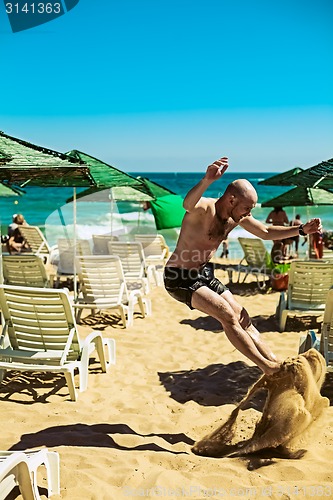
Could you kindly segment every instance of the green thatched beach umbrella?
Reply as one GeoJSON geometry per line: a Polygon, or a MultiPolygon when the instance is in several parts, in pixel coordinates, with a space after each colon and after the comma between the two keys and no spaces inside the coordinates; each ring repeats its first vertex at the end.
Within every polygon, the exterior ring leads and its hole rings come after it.
{"type": "Polygon", "coordinates": [[[293,185],[292,178],[297,174],[303,171],[303,169],[298,167],[294,168],[276,175],[270,177],[259,182],[257,183],[260,185],[272,185],[276,186],[280,185],[284,186],[293,185]]]}
{"type": "MultiPolygon", "coordinates": [[[[49,187],[73,187],[74,192],[73,215],[74,229],[76,226],[76,187],[94,187],[100,189],[123,185],[144,189],[138,180],[94,158],[75,150],[65,154],[33,144],[0,132],[0,157],[4,164],[0,166],[0,182],[6,181],[7,185],[49,187]]],[[[74,239],[77,237],[74,230],[74,239]]]]}
{"type": "Polygon", "coordinates": [[[319,187],[323,189],[333,189],[333,158],[319,163],[319,164],[309,168],[298,174],[292,177],[292,183],[297,186],[314,187],[319,187]]]}
{"type": "Polygon", "coordinates": [[[150,195],[154,198],[158,198],[172,194],[173,195],[177,194],[167,188],[157,183],[152,181],[148,178],[140,176],[136,178],[141,181],[143,183],[147,190],[150,195]]]}
{"type": "Polygon", "coordinates": [[[293,189],[272,199],[262,203],[261,204],[262,207],[290,206],[305,206],[328,205],[333,205],[333,193],[327,190],[318,188],[311,188],[300,186],[298,186],[293,189]]]}

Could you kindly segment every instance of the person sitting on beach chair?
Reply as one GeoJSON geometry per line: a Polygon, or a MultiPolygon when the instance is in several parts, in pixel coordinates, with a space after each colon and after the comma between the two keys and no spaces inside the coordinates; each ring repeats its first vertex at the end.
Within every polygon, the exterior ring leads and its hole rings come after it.
{"type": "Polygon", "coordinates": [[[217,199],[202,197],[208,187],[222,176],[228,167],[228,159],[224,157],[209,165],[203,179],[189,191],[184,200],[185,214],[177,244],[164,269],[164,284],[167,291],[173,298],[188,305],[192,309],[197,309],[217,319],[222,325],[226,335],[233,345],[244,355],[254,362],[265,374],[270,375],[279,370],[280,364],[271,350],[260,337],[259,333],[253,325],[247,312],[235,299],[225,285],[215,278],[213,263],[208,263],[221,243],[236,226],[240,225],[255,236],[264,240],[276,240],[290,238],[299,234],[304,235],[321,231],[321,221],[317,218],[297,227],[267,226],[252,217],[251,211],[256,205],[258,197],[253,185],[245,179],[238,179],[228,185],[223,195],[217,199]]]}
{"type": "Polygon", "coordinates": [[[23,215],[21,214],[13,214],[13,221],[8,227],[8,232],[7,249],[10,254],[15,253],[20,253],[25,250],[28,250],[29,248],[24,238],[21,234],[19,228],[23,225],[28,225],[23,215]]]}

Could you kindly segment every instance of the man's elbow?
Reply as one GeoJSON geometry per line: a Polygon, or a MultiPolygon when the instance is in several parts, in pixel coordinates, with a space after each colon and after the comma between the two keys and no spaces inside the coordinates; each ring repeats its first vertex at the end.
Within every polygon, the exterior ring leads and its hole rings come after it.
{"type": "Polygon", "coordinates": [[[195,207],[196,206],[192,206],[194,205],[190,203],[185,200],[183,202],[183,207],[187,212],[191,212],[195,207]]]}

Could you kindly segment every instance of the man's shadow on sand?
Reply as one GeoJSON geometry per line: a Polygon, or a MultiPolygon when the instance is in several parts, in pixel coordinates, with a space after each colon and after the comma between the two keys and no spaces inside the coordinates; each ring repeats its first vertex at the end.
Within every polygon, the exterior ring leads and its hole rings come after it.
{"type": "Polygon", "coordinates": [[[104,423],[87,425],[89,424],[76,423],[71,425],[59,425],[47,428],[35,433],[22,435],[21,440],[10,448],[10,451],[15,451],[44,446],[51,448],[55,447],[64,446],[92,447],[111,448],[123,451],[144,451],[167,452],[175,455],[188,453],[184,451],[175,451],[169,448],[165,448],[152,442],[147,442],[134,446],[124,446],[117,443],[115,435],[132,435],[141,438],[161,438],[169,444],[172,445],[179,443],[184,443],[192,446],[195,442],[183,433],[170,434],[158,433],[142,434],[138,433],[126,424],[112,424],[104,423]]]}
{"type": "MultiPolygon", "coordinates": [[[[221,363],[209,365],[207,367],[190,370],[181,370],[173,372],[159,372],[158,375],[161,383],[175,401],[183,404],[189,401],[194,401],[203,406],[220,406],[228,404],[233,404],[237,405],[245,396],[252,385],[261,377],[262,373],[258,367],[254,366],[249,366],[245,363],[241,361],[237,361],[225,365],[221,363]]],[[[332,406],[333,404],[333,372],[328,372],[322,389],[321,394],[329,399],[332,406]]],[[[249,402],[247,408],[253,408],[262,412],[266,397],[266,390],[261,390],[249,402]]]]}
{"type": "MultiPolygon", "coordinates": [[[[194,319],[185,319],[180,321],[180,324],[190,325],[193,329],[198,330],[202,330],[217,333],[223,332],[223,328],[220,322],[214,318],[210,316],[201,316],[194,319]]],[[[260,333],[268,332],[273,331],[278,331],[278,322],[275,315],[260,315],[251,318],[251,320],[254,325],[260,333]]]]}
{"type": "MultiPolygon", "coordinates": [[[[194,330],[203,330],[218,333],[223,332],[223,328],[220,322],[211,316],[200,316],[200,317],[193,319],[188,318],[180,321],[180,324],[190,325],[194,330]]],[[[318,318],[308,315],[310,316],[302,316],[302,318],[292,317],[287,318],[286,328],[285,331],[303,332],[312,329],[318,329],[320,325],[318,322],[318,318]]],[[[260,333],[270,332],[274,331],[279,332],[279,322],[275,313],[271,315],[259,315],[251,317],[251,321],[260,333]]]]}
{"type": "MultiPolygon", "coordinates": [[[[183,370],[175,372],[159,372],[158,375],[161,383],[170,394],[171,397],[178,402],[183,404],[189,401],[194,401],[203,406],[220,406],[228,404],[238,404],[247,393],[248,389],[259,379],[262,374],[261,370],[257,366],[250,367],[245,363],[240,361],[225,364],[213,364],[206,367],[190,370],[183,370]]],[[[257,393],[259,395],[251,400],[250,407],[255,408],[261,411],[265,401],[265,391],[257,393]]]]}

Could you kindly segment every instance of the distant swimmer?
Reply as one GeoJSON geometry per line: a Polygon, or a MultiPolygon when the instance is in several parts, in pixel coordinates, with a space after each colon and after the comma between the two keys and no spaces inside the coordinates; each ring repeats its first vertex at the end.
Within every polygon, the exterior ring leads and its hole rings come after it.
{"type": "Polygon", "coordinates": [[[269,375],[279,370],[280,364],[271,350],[260,337],[258,330],[254,327],[247,312],[236,300],[228,289],[214,275],[214,265],[209,262],[217,250],[222,241],[226,239],[231,230],[239,225],[257,237],[267,240],[276,240],[295,237],[299,234],[309,234],[321,231],[321,221],[317,218],[297,227],[271,226],[269,227],[252,217],[251,211],[256,205],[258,199],[256,191],[247,179],[238,179],[228,185],[223,195],[219,199],[202,197],[204,193],[211,184],[220,179],[228,167],[228,158],[223,157],[209,165],[203,178],[186,195],[183,205],[186,211],[176,247],[169,259],[164,270],[164,285],[169,294],[177,300],[184,303],[191,309],[197,309],[217,319],[222,325],[229,340],[241,353],[257,364],[264,373],[269,375]]]}

